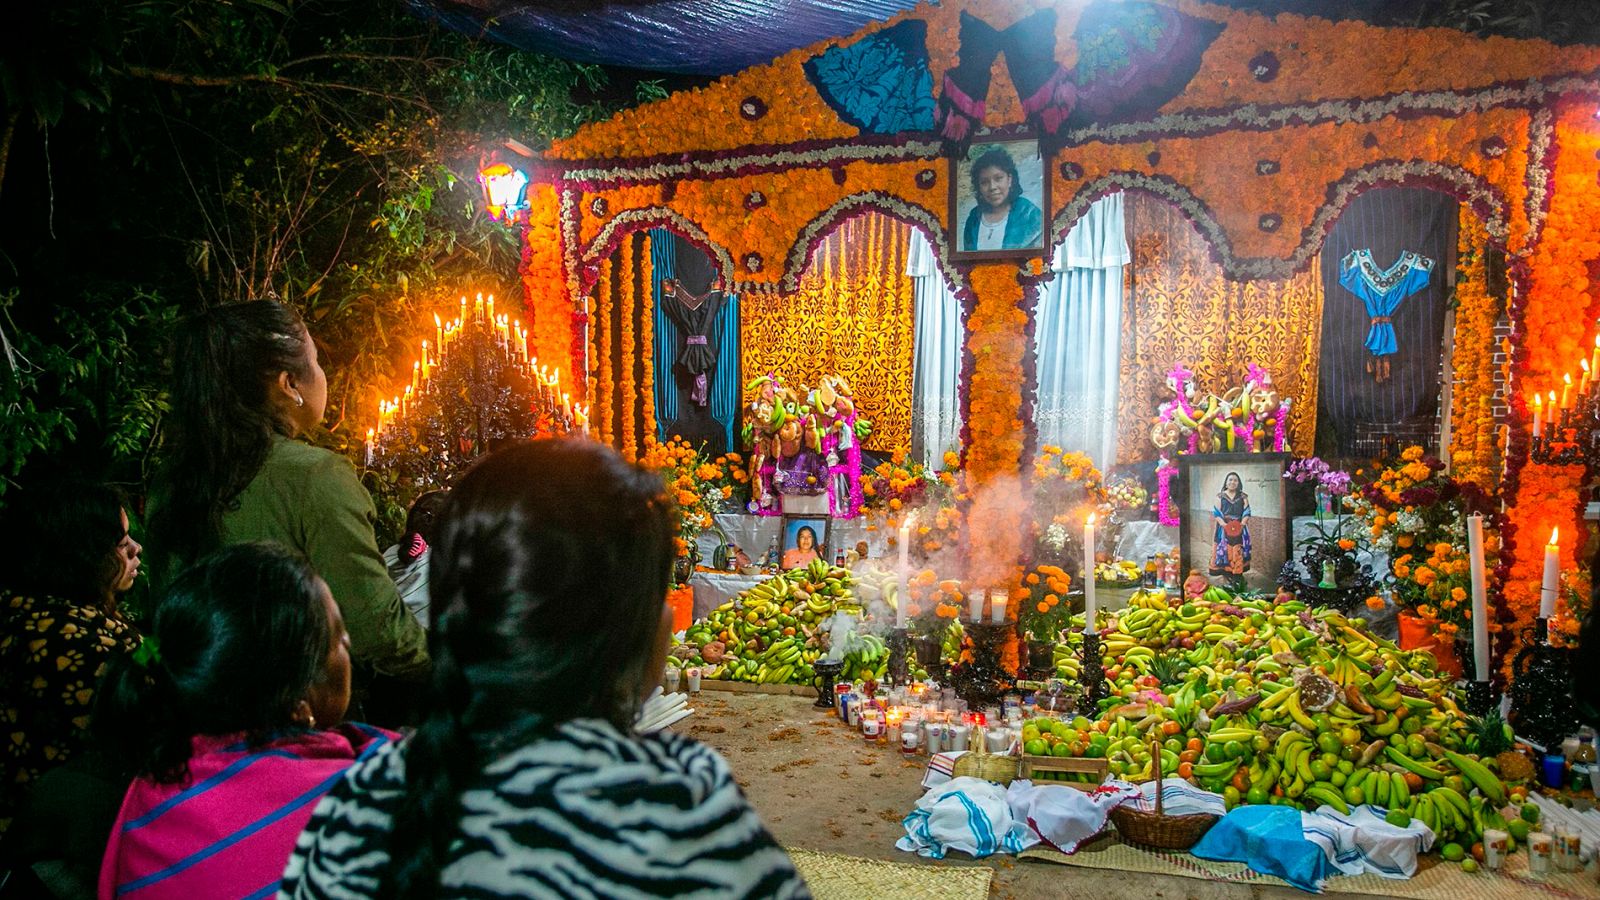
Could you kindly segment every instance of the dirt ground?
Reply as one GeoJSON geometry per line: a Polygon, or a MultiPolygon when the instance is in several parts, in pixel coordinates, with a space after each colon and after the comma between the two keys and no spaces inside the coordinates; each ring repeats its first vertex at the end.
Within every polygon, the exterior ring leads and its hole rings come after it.
{"type": "Polygon", "coordinates": [[[886,746],[867,745],[834,717],[813,709],[811,700],[802,697],[705,691],[691,699],[696,713],[674,729],[712,745],[728,759],[741,786],[778,840],[785,846],[899,862],[932,865],[986,865],[996,871],[991,896],[998,898],[1110,898],[1135,893],[1142,898],[1191,898],[1197,900],[1305,899],[1306,894],[1279,887],[1217,883],[1173,876],[1135,875],[999,856],[980,862],[955,854],[943,861],[924,860],[894,848],[894,842],[904,833],[900,823],[923,792],[920,783],[926,759],[905,760],[886,746]]]}

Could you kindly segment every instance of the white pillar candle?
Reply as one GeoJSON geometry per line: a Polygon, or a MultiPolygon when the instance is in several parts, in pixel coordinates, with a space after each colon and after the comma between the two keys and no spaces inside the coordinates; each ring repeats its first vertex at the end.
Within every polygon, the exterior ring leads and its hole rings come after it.
{"type": "Polygon", "coordinates": [[[1540,395],[1536,393],[1533,399],[1533,436],[1536,440],[1542,437],[1542,428],[1543,408],[1542,399],[1540,395]]]}
{"type": "Polygon", "coordinates": [[[969,618],[972,623],[982,623],[983,619],[983,611],[985,595],[985,591],[981,589],[973,589],[969,595],[969,618]]]}
{"type": "Polygon", "coordinates": [[[1600,381],[1600,334],[1597,334],[1595,341],[1595,348],[1592,354],[1590,362],[1590,370],[1593,377],[1600,381]]]}
{"type": "Polygon", "coordinates": [[[1544,564],[1539,617],[1548,619],[1553,616],[1558,592],[1560,567],[1558,537],[1559,528],[1553,528],[1549,543],[1545,547],[1544,564]]]}
{"type": "Polygon", "coordinates": [[[1489,677],[1488,619],[1486,606],[1485,571],[1482,525],[1482,515],[1475,514],[1468,517],[1468,533],[1472,612],[1472,627],[1475,669],[1476,681],[1487,681],[1489,677]]]}
{"type": "Polygon", "coordinates": [[[1086,521],[1083,540],[1083,565],[1082,576],[1085,598],[1085,633],[1097,633],[1097,609],[1094,572],[1095,562],[1095,517],[1092,512],[1086,521]]]}
{"type": "Polygon", "coordinates": [[[1006,618],[1008,596],[1005,590],[994,590],[990,592],[991,623],[996,625],[1005,624],[1006,618]]]}
{"type": "Polygon", "coordinates": [[[895,618],[895,627],[900,628],[906,627],[907,617],[907,607],[909,600],[909,548],[910,538],[916,516],[912,513],[907,515],[898,532],[898,578],[899,594],[896,605],[895,618]]]}

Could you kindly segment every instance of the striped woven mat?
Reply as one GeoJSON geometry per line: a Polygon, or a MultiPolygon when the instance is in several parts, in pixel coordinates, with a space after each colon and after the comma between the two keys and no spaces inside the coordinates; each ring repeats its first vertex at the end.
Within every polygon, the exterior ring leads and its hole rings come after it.
{"type": "Polygon", "coordinates": [[[789,849],[789,854],[817,900],[865,900],[869,898],[892,898],[908,900],[986,900],[994,872],[985,865],[955,865],[935,866],[894,863],[824,852],[789,849]]]}
{"type": "MultiPolygon", "coordinates": [[[[1408,880],[1390,880],[1375,875],[1335,876],[1328,880],[1326,892],[1432,900],[1525,900],[1536,897],[1577,898],[1600,898],[1600,886],[1594,873],[1556,874],[1536,880],[1527,873],[1528,854],[1520,852],[1510,857],[1500,871],[1493,873],[1481,870],[1474,874],[1463,873],[1457,864],[1445,862],[1434,856],[1424,858],[1415,877],[1408,880]]],[[[1127,845],[1114,837],[1094,842],[1070,857],[1045,848],[1026,851],[1021,857],[1074,866],[1167,875],[1233,883],[1289,886],[1283,879],[1253,871],[1244,864],[1203,860],[1186,853],[1146,850],[1127,845]]]]}

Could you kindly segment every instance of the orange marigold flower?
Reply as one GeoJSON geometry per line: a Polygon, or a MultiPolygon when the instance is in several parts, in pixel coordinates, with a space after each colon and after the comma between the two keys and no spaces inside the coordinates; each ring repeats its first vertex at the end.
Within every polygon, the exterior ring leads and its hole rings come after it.
{"type": "Polygon", "coordinates": [[[1039,602],[1036,606],[1037,611],[1041,613],[1047,613],[1051,606],[1045,602],[1039,602]]]}
{"type": "Polygon", "coordinates": [[[1365,604],[1370,610],[1377,611],[1384,609],[1387,603],[1379,596],[1373,595],[1366,598],[1365,604]]]}
{"type": "Polygon", "coordinates": [[[1052,593],[1045,596],[1044,601],[1047,604],[1052,604],[1059,603],[1059,597],[1052,593]]]}
{"type": "Polygon", "coordinates": [[[1040,583],[1040,579],[1037,573],[1030,573],[1026,578],[1026,582],[1030,585],[1036,585],[1040,583]]]}
{"type": "Polygon", "coordinates": [[[1347,538],[1343,538],[1338,540],[1337,544],[1341,550],[1349,551],[1354,549],[1355,545],[1355,540],[1347,538]]]}

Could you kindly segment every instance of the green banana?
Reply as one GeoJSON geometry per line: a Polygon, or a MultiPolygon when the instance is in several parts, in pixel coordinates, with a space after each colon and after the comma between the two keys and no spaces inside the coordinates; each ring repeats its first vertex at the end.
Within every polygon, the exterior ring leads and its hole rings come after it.
{"type": "MultiPolygon", "coordinates": [[[[1433,780],[1442,780],[1446,773],[1436,768],[1411,758],[1391,745],[1384,748],[1384,752],[1391,761],[1416,774],[1426,779],[1433,780]]],[[[1498,785],[1498,781],[1484,769],[1483,773],[1498,785]]],[[[1485,790],[1486,797],[1491,795],[1485,790]]],[[[1458,770],[1462,767],[1457,765],[1458,770]]]]}
{"type": "Polygon", "coordinates": [[[1331,806],[1342,814],[1347,814],[1351,811],[1341,795],[1330,786],[1318,782],[1305,790],[1305,796],[1323,805],[1331,806]]]}
{"type": "Polygon", "coordinates": [[[1444,755],[1448,761],[1470,781],[1497,809],[1505,804],[1505,790],[1504,785],[1497,776],[1476,760],[1453,751],[1446,750],[1444,755]]]}

